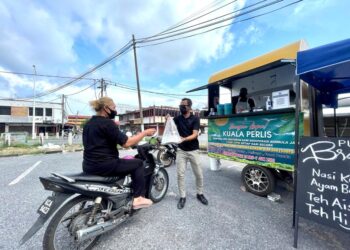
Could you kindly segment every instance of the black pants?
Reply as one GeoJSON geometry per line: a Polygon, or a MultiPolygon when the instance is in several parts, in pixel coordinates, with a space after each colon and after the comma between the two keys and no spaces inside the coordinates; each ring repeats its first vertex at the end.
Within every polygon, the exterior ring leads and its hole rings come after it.
{"type": "Polygon", "coordinates": [[[111,176],[126,175],[131,174],[133,189],[134,193],[134,197],[138,197],[145,194],[145,179],[144,172],[143,161],[139,159],[117,159],[110,162],[106,163],[99,164],[98,166],[91,166],[83,163],[83,168],[84,172],[91,174],[105,176],[111,176]]]}

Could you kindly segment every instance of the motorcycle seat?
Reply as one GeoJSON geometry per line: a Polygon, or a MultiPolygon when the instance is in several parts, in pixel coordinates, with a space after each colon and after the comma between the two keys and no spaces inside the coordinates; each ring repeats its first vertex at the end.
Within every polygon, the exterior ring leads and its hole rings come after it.
{"type": "Polygon", "coordinates": [[[125,177],[125,175],[121,176],[105,176],[93,175],[82,172],[74,174],[60,174],[52,173],[57,177],[69,177],[66,179],[71,179],[75,181],[85,181],[90,182],[109,183],[114,183],[121,179],[125,177]]]}

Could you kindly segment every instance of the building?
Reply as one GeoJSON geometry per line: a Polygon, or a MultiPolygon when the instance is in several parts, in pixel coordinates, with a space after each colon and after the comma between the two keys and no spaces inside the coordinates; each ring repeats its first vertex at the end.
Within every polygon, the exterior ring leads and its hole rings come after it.
{"type": "Polygon", "coordinates": [[[78,129],[82,128],[85,122],[91,118],[91,116],[77,115],[68,115],[67,120],[66,126],[67,125],[69,125],[77,127],[78,129]]]}
{"type": "MultiPolygon", "coordinates": [[[[172,117],[178,116],[180,113],[178,108],[171,107],[167,106],[151,106],[143,109],[143,121],[145,129],[150,128],[156,128],[159,132],[160,135],[162,135],[164,131],[165,118],[168,113],[172,117]]],[[[120,129],[125,132],[129,131],[133,134],[140,131],[141,127],[140,110],[135,110],[133,111],[126,111],[125,114],[119,114],[119,121],[120,129]]],[[[207,127],[207,119],[200,119],[201,130],[204,131],[204,128],[207,127]]],[[[199,109],[193,112],[197,116],[199,116],[199,109]]]]}
{"type": "MultiPolygon", "coordinates": [[[[27,132],[30,134],[32,133],[33,111],[33,101],[18,100],[10,99],[0,99],[0,133],[9,132],[27,132]]],[[[62,122],[62,107],[61,103],[45,102],[36,101],[35,108],[35,128],[37,134],[41,132],[55,133],[60,131],[62,122]]]]}

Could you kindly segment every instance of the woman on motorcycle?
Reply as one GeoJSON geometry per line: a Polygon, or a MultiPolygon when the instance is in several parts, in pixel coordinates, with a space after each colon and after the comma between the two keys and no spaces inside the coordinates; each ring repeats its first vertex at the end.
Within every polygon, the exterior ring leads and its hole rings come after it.
{"type": "Polygon", "coordinates": [[[131,174],[134,194],[133,207],[135,209],[143,208],[152,205],[152,201],[143,197],[144,196],[145,184],[143,162],[139,159],[120,159],[117,144],[121,145],[122,147],[127,148],[138,143],[140,141],[146,136],[150,136],[155,133],[155,129],[147,129],[134,136],[130,137],[121,132],[114,122],[114,119],[117,114],[115,102],[110,97],[102,97],[97,100],[91,101],[90,106],[96,111],[96,115],[91,118],[85,125],[83,129],[84,161],[83,159],[83,171],[90,174],[105,176],[114,176],[131,174]]]}

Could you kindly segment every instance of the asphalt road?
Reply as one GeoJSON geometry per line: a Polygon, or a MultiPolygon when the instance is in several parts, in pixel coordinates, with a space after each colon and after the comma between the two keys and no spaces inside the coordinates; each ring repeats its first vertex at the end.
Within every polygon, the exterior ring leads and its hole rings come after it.
{"type": "MultiPolygon", "coordinates": [[[[187,202],[184,210],[178,210],[176,206],[178,198],[177,191],[175,165],[167,168],[170,178],[170,184],[168,193],[164,200],[148,209],[144,209],[114,230],[102,236],[100,240],[94,249],[241,249],[293,249],[292,208],[292,193],[280,188],[275,191],[282,196],[282,203],[276,203],[240,190],[240,167],[228,161],[223,162],[221,170],[214,172],[210,170],[208,157],[204,153],[202,157],[205,185],[205,194],[209,201],[209,206],[204,206],[195,199],[195,188],[193,175],[189,167],[187,174],[187,202]]],[[[61,154],[22,156],[18,157],[0,158],[0,199],[1,203],[0,216],[0,249],[42,249],[43,228],[23,246],[19,247],[18,242],[37,217],[36,210],[50,192],[44,190],[39,182],[38,177],[47,175],[51,172],[79,172],[81,168],[82,152],[61,154]],[[30,168],[33,170],[24,177],[23,173],[30,168]]],[[[349,235],[301,218],[299,232],[299,249],[349,249],[350,243],[349,235]]],[[[122,151],[122,155],[131,154],[131,151],[122,151]]]]}

